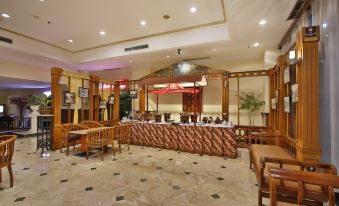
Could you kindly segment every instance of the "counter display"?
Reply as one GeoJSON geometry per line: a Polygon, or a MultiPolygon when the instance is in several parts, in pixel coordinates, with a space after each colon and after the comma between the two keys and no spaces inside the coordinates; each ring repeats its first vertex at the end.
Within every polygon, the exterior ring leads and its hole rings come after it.
{"type": "Polygon", "coordinates": [[[159,148],[182,151],[185,152],[219,156],[231,158],[237,158],[237,151],[235,134],[232,128],[220,125],[203,125],[194,127],[193,125],[174,125],[163,123],[150,123],[134,121],[130,121],[128,122],[122,122],[122,124],[131,124],[131,144],[137,145],[141,145],[159,148]]]}

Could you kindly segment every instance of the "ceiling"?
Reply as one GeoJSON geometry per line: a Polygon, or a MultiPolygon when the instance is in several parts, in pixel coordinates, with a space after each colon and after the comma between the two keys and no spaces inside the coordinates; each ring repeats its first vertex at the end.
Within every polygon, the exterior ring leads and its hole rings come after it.
{"type": "Polygon", "coordinates": [[[1,23],[1,27],[25,35],[47,42],[72,51],[77,51],[128,40],[158,34],[209,24],[225,22],[223,0],[217,0],[136,0],[98,0],[94,1],[74,0],[46,0],[42,2],[39,0],[1,0],[1,10],[14,15],[10,20],[1,23]],[[189,12],[190,8],[193,7],[199,8],[199,12],[193,13],[189,12]],[[146,21],[147,26],[140,25],[140,21],[146,21]],[[105,37],[99,34],[100,31],[106,31],[105,37]],[[162,17],[165,15],[171,16],[167,20],[162,17]],[[73,43],[68,43],[69,38],[75,41],[73,43]]]}
{"type": "Polygon", "coordinates": [[[0,89],[32,89],[49,88],[50,86],[50,84],[49,83],[36,81],[20,79],[15,78],[3,77],[0,76],[0,89]]]}
{"type": "Polygon", "coordinates": [[[9,58],[13,61],[21,61],[39,65],[48,68],[52,66],[65,66],[70,69],[89,71],[97,71],[118,68],[138,68],[142,67],[159,68],[186,59],[205,57],[211,58],[192,62],[215,68],[223,68],[224,63],[251,60],[262,60],[266,49],[275,49],[292,22],[286,20],[296,0],[168,0],[126,0],[122,1],[112,0],[82,1],[84,0],[46,0],[42,2],[38,0],[0,0],[0,13],[6,12],[10,14],[12,18],[0,20],[0,27],[10,30],[13,34],[32,39],[37,39],[39,43],[45,42],[49,46],[62,48],[63,52],[70,50],[63,55],[69,57],[69,62],[61,61],[49,56],[42,54],[37,55],[28,50],[11,49],[7,47],[0,47],[3,58],[9,58]],[[123,51],[124,46],[134,45],[138,42],[145,43],[150,43],[153,37],[168,43],[162,47],[152,48],[132,53],[127,53],[123,51]],[[185,44],[178,41],[185,41],[189,42],[197,36],[194,32],[198,32],[203,29],[206,33],[199,43],[185,44]],[[218,39],[214,27],[220,25],[224,28],[224,39],[218,39]],[[197,12],[192,13],[188,10],[193,6],[197,8],[197,12]],[[148,21],[146,26],[139,25],[141,20],[148,21]],[[98,33],[103,29],[107,33],[104,37],[98,33]],[[161,17],[166,14],[170,15],[170,19],[166,20],[161,17]],[[256,42],[260,43],[258,47],[248,48],[256,42]],[[268,22],[264,25],[257,24],[264,19],[268,22]],[[191,31],[192,35],[188,37],[183,36],[191,31]],[[183,50],[180,55],[176,52],[179,48],[183,50]],[[75,43],[69,43],[67,39],[72,39],[75,43]],[[119,53],[110,52],[118,49],[119,53]],[[51,24],[46,23],[51,20],[51,24]]]}

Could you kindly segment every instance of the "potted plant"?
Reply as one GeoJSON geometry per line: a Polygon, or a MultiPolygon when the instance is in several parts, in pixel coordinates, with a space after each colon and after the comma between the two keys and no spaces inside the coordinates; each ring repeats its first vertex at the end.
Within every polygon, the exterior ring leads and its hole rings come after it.
{"type": "Polygon", "coordinates": [[[44,95],[46,94],[42,94],[40,95],[34,95],[30,96],[28,100],[28,104],[31,106],[32,105],[39,105],[39,113],[43,115],[44,114],[52,114],[51,106],[50,105],[52,100],[51,100],[50,96],[44,95]]]}
{"type": "Polygon", "coordinates": [[[252,115],[253,116],[255,112],[259,111],[261,107],[265,104],[265,101],[261,100],[258,95],[257,95],[252,91],[251,91],[247,93],[243,91],[240,97],[240,109],[243,110],[247,110],[248,112],[249,122],[250,126],[251,124],[254,125],[254,120],[255,118],[252,119],[252,115]]]}

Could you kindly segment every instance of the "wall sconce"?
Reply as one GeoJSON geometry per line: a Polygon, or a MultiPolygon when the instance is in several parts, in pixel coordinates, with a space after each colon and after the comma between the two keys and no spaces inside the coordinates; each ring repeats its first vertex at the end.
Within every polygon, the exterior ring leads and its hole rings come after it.
{"type": "Polygon", "coordinates": [[[294,50],[290,50],[292,51],[289,51],[289,59],[292,60],[296,58],[296,52],[294,50]]]}

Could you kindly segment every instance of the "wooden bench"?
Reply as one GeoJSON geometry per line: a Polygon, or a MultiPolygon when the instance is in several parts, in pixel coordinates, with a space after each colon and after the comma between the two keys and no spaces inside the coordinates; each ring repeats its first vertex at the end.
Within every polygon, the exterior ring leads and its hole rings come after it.
{"type": "Polygon", "coordinates": [[[335,206],[335,197],[334,188],[339,188],[339,177],[335,175],[328,174],[324,174],[312,172],[298,171],[276,168],[269,168],[270,193],[271,194],[270,201],[270,206],[279,206],[300,205],[307,204],[306,200],[308,191],[304,188],[314,187],[318,187],[327,194],[327,201],[329,206],[335,206]],[[296,191],[293,187],[290,191],[296,193],[297,197],[297,204],[282,202],[277,200],[277,195],[279,192],[279,186],[281,181],[287,182],[285,181],[296,183],[294,184],[298,186],[296,191]]]}
{"type": "MultiPolygon", "coordinates": [[[[266,145],[252,144],[249,149],[250,153],[250,168],[253,169],[256,175],[258,186],[258,205],[261,206],[263,197],[270,198],[270,192],[268,174],[268,167],[274,167],[287,169],[296,171],[311,170],[315,172],[332,174],[336,175],[337,171],[334,165],[328,164],[322,164],[314,162],[303,162],[295,160],[282,147],[275,145],[266,145]]],[[[297,185],[289,184],[286,182],[281,182],[278,197],[286,201],[292,202],[297,200],[296,192],[290,192],[290,189],[287,187],[292,187],[297,188],[297,185]]],[[[306,199],[312,200],[309,205],[311,205],[315,202],[320,203],[326,200],[327,197],[325,193],[317,187],[306,188],[310,191],[304,195],[308,198],[306,199]]]]}

